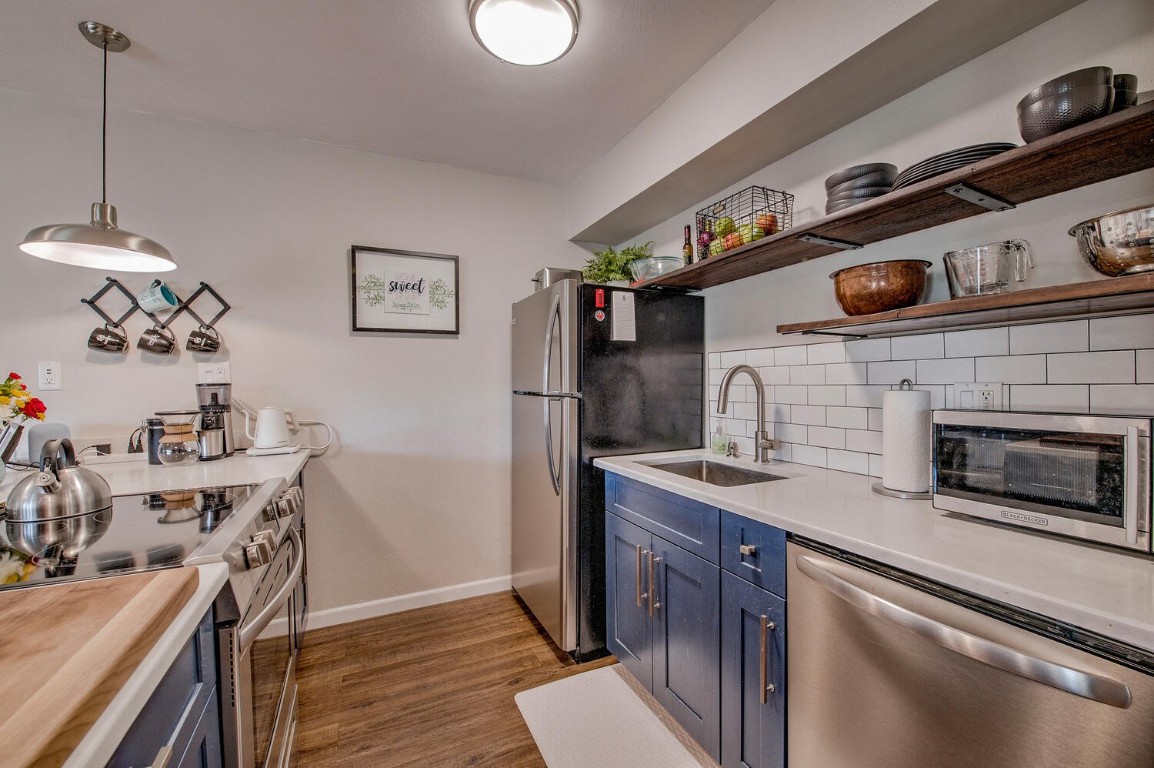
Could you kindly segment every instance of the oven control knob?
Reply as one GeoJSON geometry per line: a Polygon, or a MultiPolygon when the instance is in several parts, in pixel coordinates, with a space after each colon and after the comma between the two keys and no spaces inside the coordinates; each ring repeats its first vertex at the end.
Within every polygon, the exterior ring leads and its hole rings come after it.
{"type": "Polygon", "coordinates": [[[275,548],[275,538],[272,532],[267,530],[262,530],[253,535],[249,543],[245,545],[245,553],[249,570],[268,564],[272,559],[275,548]]]}
{"type": "Polygon", "coordinates": [[[276,506],[279,516],[284,517],[291,517],[296,512],[296,501],[292,496],[285,494],[276,502],[276,506]]]}

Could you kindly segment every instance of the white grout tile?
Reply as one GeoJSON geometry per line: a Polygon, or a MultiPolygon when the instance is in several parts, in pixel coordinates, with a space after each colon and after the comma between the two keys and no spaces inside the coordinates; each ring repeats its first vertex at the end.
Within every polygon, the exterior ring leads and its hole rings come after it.
{"type": "MultiPolygon", "coordinates": [[[[882,429],[883,412],[880,406],[876,408],[872,407],[868,409],[868,430],[879,431],[882,429]]],[[[1005,401],[1008,402],[1008,395],[1005,401]]]]}
{"type": "Polygon", "coordinates": [[[821,365],[805,365],[803,366],[792,366],[789,368],[790,372],[790,379],[789,383],[793,385],[820,385],[825,384],[825,366],[821,365]]]}
{"type": "Polygon", "coordinates": [[[997,382],[1005,384],[1046,384],[1046,355],[1024,355],[989,357],[978,357],[975,361],[975,379],[980,382],[997,382]]]}
{"type": "Polygon", "coordinates": [[[953,332],[945,333],[945,357],[969,357],[1007,355],[1009,350],[1009,335],[1008,328],[1002,327],[953,332]]]}
{"type": "Polygon", "coordinates": [[[826,384],[862,385],[867,383],[867,365],[863,363],[842,363],[826,365],[826,384]]]}
{"type": "Polygon", "coordinates": [[[772,458],[779,461],[792,462],[792,445],[788,443],[778,443],[777,447],[771,454],[772,458]]]}
{"type": "Polygon", "coordinates": [[[756,404],[751,402],[738,402],[730,404],[731,415],[733,419],[753,420],[756,418],[756,404]]]}
{"type": "Polygon", "coordinates": [[[835,342],[833,343],[827,343],[808,345],[807,350],[807,357],[809,365],[820,364],[841,363],[845,362],[845,348],[843,342],[835,342]]]}
{"type": "Polygon", "coordinates": [[[808,430],[808,444],[828,448],[845,449],[846,431],[843,429],[818,426],[811,426],[808,430]]]}
{"type": "Polygon", "coordinates": [[[898,384],[904,379],[914,380],[916,376],[916,361],[888,362],[869,362],[867,369],[867,380],[870,385],[881,384],[894,385],[898,384]]]}
{"type": "Polygon", "coordinates": [[[863,430],[847,430],[846,435],[846,448],[849,450],[867,453],[881,453],[882,449],[882,432],[863,430]]]}
{"type": "Polygon", "coordinates": [[[927,385],[919,384],[913,388],[920,391],[928,391],[930,394],[930,407],[933,409],[941,409],[946,407],[946,387],[943,385],[927,385]]]}
{"type": "Polygon", "coordinates": [[[941,358],[945,355],[944,349],[943,334],[938,333],[912,336],[896,337],[891,339],[891,360],[913,360],[941,358]]]}
{"type": "Polygon", "coordinates": [[[830,449],[827,453],[827,465],[829,469],[864,475],[869,474],[869,454],[840,450],[830,449]]]}
{"type": "Polygon", "coordinates": [[[716,352],[710,352],[707,356],[708,369],[716,369],[721,367],[720,358],[720,353],[716,352]]]}
{"type": "Polygon", "coordinates": [[[746,364],[756,367],[767,367],[775,365],[773,348],[761,348],[746,350],[746,364]]]}
{"type": "Polygon", "coordinates": [[[846,386],[846,406],[880,408],[882,404],[884,393],[890,389],[889,385],[846,386]]]}
{"type": "Polygon", "coordinates": [[[772,403],[767,403],[766,408],[766,418],[768,422],[789,422],[790,414],[791,405],[772,403]]]}
{"type": "Polygon", "coordinates": [[[789,378],[789,366],[772,366],[759,368],[759,374],[762,378],[763,382],[768,385],[787,385],[790,383],[789,378]]]}
{"type": "Polygon", "coordinates": [[[816,426],[826,426],[826,408],[823,406],[795,405],[791,407],[790,419],[792,423],[816,426]]]}
{"type": "Polygon", "coordinates": [[[1132,350],[1077,353],[1053,354],[1047,355],[1047,383],[1052,384],[1133,384],[1135,380],[1135,352],[1132,350]]]}
{"type": "Polygon", "coordinates": [[[1147,384],[1143,385],[1094,385],[1090,387],[1090,412],[1095,413],[1149,416],[1154,416],[1154,385],[1147,384]]]}
{"type": "Polygon", "coordinates": [[[1154,383],[1154,350],[1139,350],[1136,354],[1136,379],[1137,383],[1154,383]]]}
{"type": "Polygon", "coordinates": [[[808,427],[804,425],[781,423],[774,423],[775,439],[785,442],[806,444],[808,441],[808,427]]]}
{"type": "Polygon", "coordinates": [[[1154,314],[1091,319],[1089,323],[1089,350],[1117,350],[1154,348],[1154,314]]]}
{"type": "Polygon", "coordinates": [[[721,367],[727,369],[740,364],[744,364],[746,360],[746,354],[744,350],[739,350],[735,351],[727,351],[721,353],[721,367]]]}
{"type": "Polygon", "coordinates": [[[845,342],[846,362],[862,362],[887,361],[891,359],[891,347],[889,338],[882,339],[867,339],[845,342]]]}
{"type": "Polygon", "coordinates": [[[808,387],[802,386],[775,386],[775,402],[787,404],[796,404],[805,405],[808,401],[808,387]]]}
{"type": "Polygon", "coordinates": [[[741,436],[734,436],[733,438],[737,443],[740,456],[750,456],[754,455],[754,442],[752,438],[741,436]]]}
{"type": "Polygon", "coordinates": [[[882,474],[882,459],[881,455],[873,454],[869,454],[869,470],[868,474],[871,476],[880,478],[882,474]]]}
{"type": "Polygon", "coordinates": [[[1041,353],[1089,351],[1088,320],[1014,326],[1010,327],[1010,355],[1041,353]]]}
{"type": "Polygon", "coordinates": [[[1089,385],[1011,385],[1008,409],[1018,411],[1031,411],[1085,413],[1089,412],[1089,385]]]}
{"type": "Polygon", "coordinates": [[[805,365],[809,363],[805,345],[776,347],[774,351],[774,364],[778,366],[786,365],[790,366],[797,365],[805,365]]]}
{"type": "Polygon", "coordinates": [[[832,427],[841,427],[850,429],[865,430],[868,425],[868,409],[858,407],[828,407],[827,412],[827,424],[832,427]]]}
{"type": "Polygon", "coordinates": [[[720,396],[720,387],[715,385],[710,385],[708,388],[708,398],[712,409],[715,406],[720,396]]]}
{"type": "Polygon", "coordinates": [[[792,462],[819,467],[826,467],[827,463],[827,450],[824,448],[805,445],[795,444],[792,449],[792,462]]]}
{"type": "Polygon", "coordinates": [[[974,382],[975,363],[973,358],[952,358],[940,360],[917,360],[917,377],[916,381],[919,386],[937,384],[942,385],[963,382],[974,382]]]}
{"type": "Polygon", "coordinates": [[[708,383],[712,385],[720,385],[725,373],[724,369],[710,369],[708,376],[708,383]]]}
{"type": "Polygon", "coordinates": [[[846,387],[838,385],[832,385],[828,386],[810,386],[808,394],[809,404],[815,405],[838,406],[842,406],[846,405],[846,387]]]}

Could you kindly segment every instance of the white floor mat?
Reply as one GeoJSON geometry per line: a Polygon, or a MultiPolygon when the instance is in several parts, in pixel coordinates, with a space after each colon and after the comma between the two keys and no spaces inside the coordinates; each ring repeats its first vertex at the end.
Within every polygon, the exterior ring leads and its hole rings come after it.
{"type": "Polygon", "coordinates": [[[549,768],[716,768],[716,764],[672,721],[649,695],[616,663],[516,694],[515,700],[549,768]]]}

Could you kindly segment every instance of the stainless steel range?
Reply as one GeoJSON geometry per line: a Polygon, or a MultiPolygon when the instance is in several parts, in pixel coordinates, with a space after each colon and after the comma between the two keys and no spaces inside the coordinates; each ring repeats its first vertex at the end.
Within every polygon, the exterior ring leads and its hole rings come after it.
{"type": "Polygon", "coordinates": [[[274,478],[259,485],[238,485],[176,490],[112,497],[112,506],[85,514],[30,521],[3,520],[0,530],[0,589],[19,588],[164,568],[224,562],[230,566],[230,578],[214,605],[225,765],[246,768],[289,765],[296,720],[296,666],[308,611],[305,572],[303,489],[274,478]],[[262,633],[278,618],[277,632],[262,633]]]}

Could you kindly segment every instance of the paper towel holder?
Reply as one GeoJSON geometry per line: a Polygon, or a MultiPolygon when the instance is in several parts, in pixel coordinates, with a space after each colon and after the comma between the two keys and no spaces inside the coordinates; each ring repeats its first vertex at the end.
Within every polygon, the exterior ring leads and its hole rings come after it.
{"type": "MultiPolygon", "coordinates": [[[[871,490],[875,493],[885,496],[895,498],[911,500],[931,500],[933,496],[932,492],[917,492],[896,490],[885,487],[881,481],[877,481],[871,485],[871,490]]],[[[905,391],[912,390],[913,386],[913,381],[907,378],[900,381],[899,385],[899,389],[905,391]]]]}

